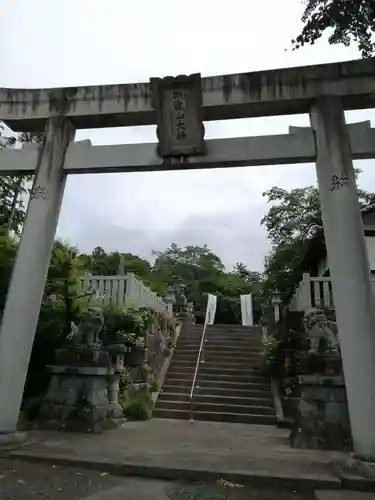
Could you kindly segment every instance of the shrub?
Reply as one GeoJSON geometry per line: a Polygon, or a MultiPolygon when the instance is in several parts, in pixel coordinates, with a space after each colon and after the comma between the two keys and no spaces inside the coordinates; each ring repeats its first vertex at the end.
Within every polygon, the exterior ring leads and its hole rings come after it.
{"type": "Polygon", "coordinates": [[[156,378],[154,378],[151,383],[149,389],[151,393],[158,392],[160,389],[160,384],[158,379],[156,378]]]}
{"type": "Polygon", "coordinates": [[[125,308],[114,304],[105,305],[103,310],[105,327],[103,332],[106,344],[121,340],[125,345],[130,346],[144,347],[145,341],[145,337],[150,320],[148,312],[145,310],[140,310],[133,308],[125,308]]]}
{"type": "Polygon", "coordinates": [[[277,341],[274,337],[271,336],[264,340],[263,341],[263,371],[266,376],[270,378],[280,378],[281,373],[282,369],[282,355],[281,342],[277,341]]]}
{"type": "Polygon", "coordinates": [[[140,401],[134,401],[129,403],[124,407],[123,412],[125,417],[130,420],[141,421],[150,419],[149,418],[149,412],[144,403],[140,401]]]}
{"type": "Polygon", "coordinates": [[[120,404],[122,404],[124,416],[130,420],[146,420],[151,417],[153,408],[153,402],[148,388],[146,384],[128,384],[127,389],[123,397],[120,401],[120,404]]]}
{"type": "Polygon", "coordinates": [[[171,337],[169,339],[168,337],[167,346],[170,350],[171,349],[175,347],[175,343],[171,337]]]}
{"type": "Polygon", "coordinates": [[[166,347],[164,348],[162,353],[165,358],[169,357],[171,354],[171,349],[168,347],[166,347]]]}

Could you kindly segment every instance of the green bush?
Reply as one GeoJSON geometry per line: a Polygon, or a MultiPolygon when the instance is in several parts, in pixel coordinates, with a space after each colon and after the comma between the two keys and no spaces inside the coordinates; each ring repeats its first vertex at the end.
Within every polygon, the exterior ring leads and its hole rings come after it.
{"type": "Polygon", "coordinates": [[[153,407],[153,403],[149,389],[146,384],[128,384],[125,392],[120,400],[121,406],[122,404],[124,416],[130,420],[145,420],[151,418],[153,407]]]}
{"type": "Polygon", "coordinates": [[[170,337],[169,337],[167,342],[167,346],[170,350],[171,349],[175,347],[175,343],[173,339],[170,337]]]}
{"type": "Polygon", "coordinates": [[[147,310],[140,310],[133,308],[128,308],[119,306],[116,304],[108,304],[103,309],[105,329],[104,333],[106,344],[117,342],[121,342],[130,347],[144,347],[145,343],[145,337],[150,320],[149,314],[147,310]]]}
{"type": "Polygon", "coordinates": [[[149,389],[151,393],[158,392],[160,389],[160,385],[159,380],[155,377],[152,381],[150,385],[149,389]]]}
{"type": "Polygon", "coordinates": [[[172,352],[170,348],[166,347],[164,348],[162,353],[165,358],[167,358],[171,355],[171,351],[172,352]]]}
{"type": "Polygon", "coordinates": [[[147,420],[150,418],[149,411],[146,406],[142,401],[134,401],[129,403],[124,407],[123,412],[125,417],[130,420],[140,421],[147,420]]]}
{"type": "Polygon", "coordinates": [[[264,340],[263,341],[263,371],[266,376],[270,378],[280,378],[282,369],[282,352],[281,343],[271,336],[264,340]]]}

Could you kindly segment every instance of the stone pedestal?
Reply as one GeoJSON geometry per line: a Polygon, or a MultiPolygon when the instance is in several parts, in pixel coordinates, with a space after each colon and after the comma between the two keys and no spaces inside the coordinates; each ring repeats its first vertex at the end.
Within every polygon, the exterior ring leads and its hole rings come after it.
{"type": "Polygon", "coordinates": [[[120,423],[123,415],[121,407],[118,402],[118,393],[119,375],[123,368],[118,359],[119,355],[112,355],[115,359],[115,363],[112,363],[109,353],[103,349],[94,348],[89,346],[75,346],[58,351],[56,356],[58,365],[50,367],[52,375],[48,392],[38,416],[38,426],[42,428],[64,429],[68,431],[87,432],[99,432],[115,426],[120,423]]]}
{"type": "Polygon", "coordinates": [[[290,438],[291,445],[296,448],[343,449],[351,449],[351,434],[344,378],[340,375],[305,375],[298,376],[301,396],[298,411],[298,416],[290,438]]]}

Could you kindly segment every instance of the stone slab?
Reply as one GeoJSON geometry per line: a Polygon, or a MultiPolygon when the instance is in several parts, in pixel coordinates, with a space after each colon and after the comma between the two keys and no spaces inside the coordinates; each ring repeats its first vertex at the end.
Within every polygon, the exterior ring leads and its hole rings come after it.
{"type": "Polygon", "coordinates": [[[27,437],[26,433],[18,432],[14,433],[0,433],[0,453],[9,450],[16,448],[20,448],[19,447],[27,444],[26,437],[27,437]]]}
{"type": "Polygon", "coordinates": [[[85,498],[85,500],[114,500],[118,499],[135,500],[169,500],[169,494],[168,496],[170,486],[167,482],[160,480],[147,480],[135,478],[131,478],[126,480],[124,484],[115,487],[108,490],[98,492],[85,498]]]}
{"type": "Polygon", "coordinates": [[[375,464],[368,462],[364,462],[351,456],[345,460],[341,460],[335,463],[335,468],[337,475],[341,480],[342,486],[345,489],[352,490],[371,491],[375,491],[375,464]]]}
{"type": "MultiPolygon", "coordinates": [[[[308,113],[313,98],[323,95],[339,95],[346,109],[367,109],[373,106],[373,94],[375,90],[375,72],[373,59],[362,59],[352,61],[259,71],[247,73],[206,77],[202,79],[201,85],[203,98],[202,109],[204,121],[265,116],[308,113]]],[[[153,107],[150,83],[138,83],[118,85],[92,86],[48,89],[0,89],[0,113],[6,124],[15,131],[32,131],[43,130],[46,119],[63,111],[77,129],[146,125],[156,124],[156,112],[153,107]]]]}
{"type": "Polygon", "coordinates": [[[375,493],[370,493],[354,491],[345,490],[337,491],[328,491],[322,490],[320,491],[316,491],[315,494],[317,500],[375,500],[375,493]]]}
{"type": "Polygon", "coordinates": [[[30,444],[25,448],[11,452],[11,456],[27,460],[64,465],[71,465],[104,471],[117,475],[129,475],[163,479],[180,479],[214,481],[224,478],[235,483],[256,484],[261,486],[310,489],[337,489],[341,487],[341,482],[334,470],[333,463],[338,460],[343,460],[347,455],[337,452],[322,452],[318,450],[295,450],[290,448],[288,442],[289,431],[271,426],[265,426],[231,423],[160,419],[153,419],[146,422],[128,422],[121,427],[101,435],[81,435],[49,431],[30,431],[30,444]]]}

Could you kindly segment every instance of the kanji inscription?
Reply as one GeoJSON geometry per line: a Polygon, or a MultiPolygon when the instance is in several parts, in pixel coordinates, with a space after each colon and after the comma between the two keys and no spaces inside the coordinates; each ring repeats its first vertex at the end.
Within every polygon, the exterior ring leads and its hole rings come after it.
{"type": "Polygon", "coordinates": [[[185,156],[205,154],[204,139],[204,128],[202,120],[201,103],[202,105],[201,79],[199,74],[187,76],[180,76],[175,78],[169,77],[162,79],[156,78],[151,80],[154,107],[157,113],[157,133],[159,141],[158,150],[158,154],[163,157],[185,156]]]}
{"type": "Polygon", "coordinates": [[[348,184],[348,176],[347,176],[343,173],[342,173],[338,175],[337,174],[333,174],[331,180],[331,186],[330,190],[333,191],[335,191],[339,189],[348,184]]]}
{"type": "Polygon", "coordinates": [[[36,199],[46,199],[47,193],[47,189],[39,185],[35,185],[29,190],[30,198],[31,200],[36,199]]]}

